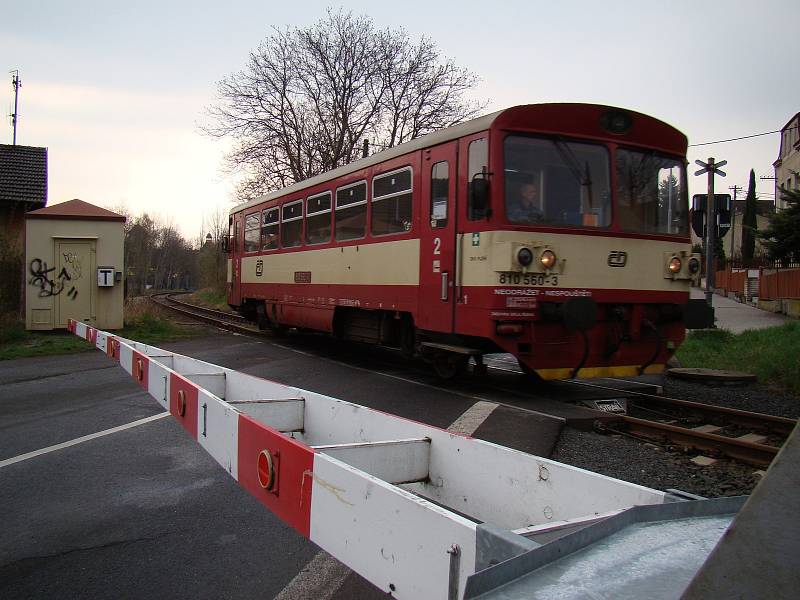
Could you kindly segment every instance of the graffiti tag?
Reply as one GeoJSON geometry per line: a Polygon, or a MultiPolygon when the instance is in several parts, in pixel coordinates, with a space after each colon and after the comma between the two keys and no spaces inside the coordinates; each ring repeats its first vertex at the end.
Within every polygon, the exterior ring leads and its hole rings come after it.
{"type": "MultiPolygon", "coordinates": [[[[52,275],[55,271],[55,267],[48,268],[47,263],[38,258],[34,258],[29,265],[31,277],[28,283],[39,288],[38,297],[42,298],[47,297],[56,296],[62,293],[67,283],[73,279],[64,266],[53,280],[52,275]]],[[[79,291],[72,285],[66,294],[74,301],[77,296],[79,291]]]]}

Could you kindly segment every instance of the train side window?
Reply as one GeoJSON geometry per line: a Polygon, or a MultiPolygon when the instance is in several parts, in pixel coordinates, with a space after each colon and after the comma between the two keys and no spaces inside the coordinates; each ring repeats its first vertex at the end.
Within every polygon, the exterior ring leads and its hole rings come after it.
{"type": "Polygon", "coordinates": [[[436,162],[432,167],[431,176],[430,220],[432,228],[441,228],[447,226],[448,218],[449,194],[449,163],[446,161],[436,162]]]}
{"type": "Polygon", "coordinates": [[[470,142],[468,150],[467,196],[469,200],[468,213],[469,220],[480,220],[486,218],[489,206],[472,206],[473,197],[472,190],[474,179],[480,179],[485,178],[488,171],[488,145],[485,138],[481,138],[470,142]]]}
{"type": "Polygon", "coordinates": [[[365,237],[367,206],[367,183],[363,181],[337,189],[336,194],[335,225],[335,240],[344,241],[365,237]]]}
{"type": "Polygon", "coordinates": [[[291,203],[284,204],[282,208],[281,229],[281,245],[285,248],[300,246],[302,242],[303,210],[303,201],[299,200],[291,203]]]}
{"type": "Polygon", "coordinates": [[[409,166],[373,178],[372,211],[371,233],[376,236],[408,232],[412,226],[412,170],[409,166]]]}
{"type": "Polygon", "coordinates": [[[263,211],[263,223],[261,235],[262,249],[267,250],[275,249],[279,247],[279,208],[275,207],[263,211]]]}
{"type": "Polygon", "coordinates": [[[306,243],[310,245],[327,243],[331,241],[331,192],[326,192],[308,198],[306,206],[306,243]]]}
{"type": "Polygon", "coordinates": [[[253,252],[259,250],[259,242],[260,218],[259,213],[253,213],[245,217],[244,238],[244,252],[253,252]]]}

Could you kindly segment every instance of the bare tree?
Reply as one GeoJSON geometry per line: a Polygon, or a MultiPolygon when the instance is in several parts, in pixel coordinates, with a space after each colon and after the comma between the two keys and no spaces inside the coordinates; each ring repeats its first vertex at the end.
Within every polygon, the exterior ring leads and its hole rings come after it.
{"type": "Polygon", "coordinates": [[[477,84],[477,77],[448,60],[441,63],[437,46],[427,37],[415,45],[404,30],[377,30],[369,17],[328,10],[327,16],[309,28],[277,29],[250,54],[246,67],[218,82],[218,103],[208,108],[210,122],[201,131],[213,137],[234,139],[233,149],[226,155],[224,167],[229,172],[244,175],[236,193],[239,200],[247,199],[343,165],[359,157],[362,139],[371,138],[375,147],[387,148],[476,116],[486,105],[465,99],[465,94],[477,84]]]}
{"type": "Polygon", "coordinates": [[[197,260],[199,281],[201,287],[211,289],[221,296],[225,294],[227,269],[226,256],[222,251],[222,238],[228,234],[228,212],[221,206],[217,206],[212,213],[203,216],[203,233],[200,241],[197,260]],[[210,239],[205,236],[210,234],[210,239]]]}

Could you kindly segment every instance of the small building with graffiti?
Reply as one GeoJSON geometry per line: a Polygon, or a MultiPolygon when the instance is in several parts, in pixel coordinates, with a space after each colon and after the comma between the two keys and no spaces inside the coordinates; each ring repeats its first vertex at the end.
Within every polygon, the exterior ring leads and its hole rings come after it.
{"type": "Polygon", "coordinates": [[[25,290],[26,329],[43,330],[66,328],[70,318],[86,322],[102,329],[118,329],[123,327],[124,216],[76,199],[26,213],[25,250],[26,283],[25,290]]]}

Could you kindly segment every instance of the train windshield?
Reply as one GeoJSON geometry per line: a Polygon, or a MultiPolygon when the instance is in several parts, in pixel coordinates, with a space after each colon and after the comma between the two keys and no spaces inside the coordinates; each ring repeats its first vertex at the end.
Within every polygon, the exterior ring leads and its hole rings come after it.
{"type": "Polygon", "coordinates": [[[507,219],[512,223],[558,226],[607,227],[611,222],[610,165],[609,152],[603,145],[562,140],[511,135],[505,138],[505,211],[507,219]]]}
{"type": "Polygon", "coordinates": [[[620,227],[625,230],[638,232],[683,235],[688,235],[688,208],[685,167],[682,161],[657,155],[653,152],[618,149],[616,154],[617,198],[620,227]]]}

